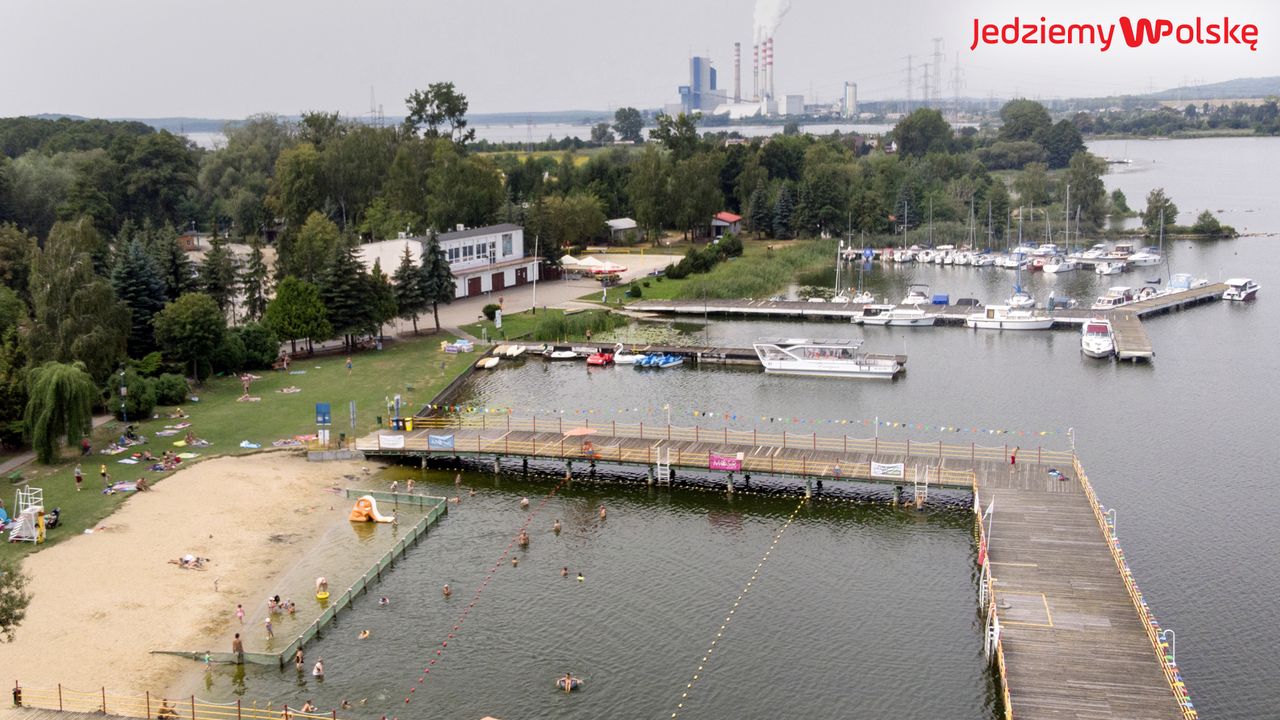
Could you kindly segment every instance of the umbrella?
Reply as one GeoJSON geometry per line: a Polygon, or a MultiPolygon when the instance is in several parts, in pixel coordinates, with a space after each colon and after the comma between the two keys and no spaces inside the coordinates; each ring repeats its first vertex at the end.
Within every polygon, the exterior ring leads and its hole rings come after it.
{"type": "Polygon", "coordinates": [[[573,437],[589,435],[599,433],[598,429],[586,427],[579,427],[577,428],[573,428],[563,433],[565,437],[573,437]]]}

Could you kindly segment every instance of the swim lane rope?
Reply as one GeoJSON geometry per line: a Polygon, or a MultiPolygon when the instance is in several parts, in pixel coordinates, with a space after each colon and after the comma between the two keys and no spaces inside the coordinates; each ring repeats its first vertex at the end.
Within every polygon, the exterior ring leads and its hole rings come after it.
{"type": "Polygon", "coordinates": [[[709,662],[716,646],[723,636],[741,603],[750,591],[770,556],[805,504],[806,500],[801,499],[783,525],[774,535],[771,543],[738,596],[733,602],[725,618],[700,661],[692,677],[681,694],[680,699],[671,715],[674,720],[684,708],[690,694],[709,662]]]}
{"type": "Polygon", "coordinates": [[[521,532],[526,530],[534,518],[555,495],[564,484],[571,480],[567,475],[552,488],[527,515],[516,536],[511,539],[494,565],[487,570],[484,578],[450,630],[434,652],[414,685],[404,699],[405,704],[410,703],[418,688],[423,685],[434,667],[441,660],[450,640],[454,639],[472,610],[478,602],[480,595],[506,561],[516,543],[521,532]]]}

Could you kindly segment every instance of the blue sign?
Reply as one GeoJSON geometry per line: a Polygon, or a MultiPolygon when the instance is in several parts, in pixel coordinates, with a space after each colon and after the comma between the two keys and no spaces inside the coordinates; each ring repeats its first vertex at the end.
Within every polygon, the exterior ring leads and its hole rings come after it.
{"type": "Polygon", "coordinates": [[[865,248],[862,253],[864,258],[868,260],[872,259],[874,256],[874,250],[870,248],[865,248]]]}
{"type": "Polygon", "coordinates": [[[450,450],[454,449],[454,435],[428,435],[428,446],[429,450],[450,450]]]}
{"type": "Polygon", "coordinates": [[[331,407],[329,403],[316,403],[315,408],[317,425],[326,425],[331,424],[331,407]]]}

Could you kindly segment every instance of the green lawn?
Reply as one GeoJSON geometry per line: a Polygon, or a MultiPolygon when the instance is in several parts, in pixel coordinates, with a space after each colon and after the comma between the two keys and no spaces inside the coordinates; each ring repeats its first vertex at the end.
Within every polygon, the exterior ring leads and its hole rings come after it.
{"type": "MultiPolygon", "coordinates": [[[[270,449],[274,440],[316,432],[314,411],[317,401],[332,404],[332,436],[335,441],[340,432],[358,436],[374,430],[377,416],[387,417],[385,399],[401,393],[403,413],[412,414],[473,363],[479,353],[450,355],[440,351],[440,342],[452,336],[435,335],[391,343],[382,351],[364,351],[354,355],[352,373],[348,376],[343,355],[295,360],[290,370],[306,372],[296,375],[260,370],[250,389],[251,396],[262,398],[257,402],[237,402],[243,390],[237,378],[213,378],[191,392],[200,400],[182,405],[197,436],[212,443],[209,447],[192,449],[204,458],[263,451],[239,447],[244,439],[270,449]],[[351,428],[348,403],[356,401],[356,426],[351,428]],[[302,391],[285,395],[277,390],[292,385],[302,391]]],[[[43,488],[46,508],[61,507],[64,524],[48,533],[49,544],[76,535],[108,515],[133,493],[103,495],[98,469],[105,462],[113,480],[131,480],[143,475],[154,483],[166,475],[145,470],[143,464],[128,465],[117,462],[129,453],[114,456],[95,454],[81,459],[68,448],[61,463],[46,467],[32,462],[20,469],[31,486],[43,488]],[[83,492],[76,493],[72,474],[77,460],[81,461],[85,479],[83,492]]],[[[170,444],[183,436],[157,437],[154,432],[181,421],[167,418],[174,408],[160,407],[154,413],[160,416],[133,425],[149,441],[136,450],[148,449],[157,456],[165,449],[185,451],[170,444]]],[[[96,450],[120,435],[123,425],[113,420],[95,431],[92,444],[96,450]]],[[[3,543],[0,554],[18,556],[37,549],[30,543],[3,543]]],[[[13,488],[7,486],[4,498],[8,509],[12,510],[13,488]]]]}

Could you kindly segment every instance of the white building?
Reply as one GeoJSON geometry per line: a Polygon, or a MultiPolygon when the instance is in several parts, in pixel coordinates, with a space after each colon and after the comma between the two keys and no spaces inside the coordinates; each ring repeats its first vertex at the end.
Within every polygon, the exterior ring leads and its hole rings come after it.
{"type": "MultiPolygon", "coordinates": [[[[538,278],[539,258],[525,255],[523,228],[512,223],[462,230],[441,234],[438,239],[440,247],[448,259],[456,282],[456,298],[471,297],[529,283],[538,278]]],[[[360,246],[359,251],[363,264],[370,269],[377,259],[385,273],[393,275],[407,246],[417,262],[421,262],[422,250],[427,238],[413,237],[371,243],[360,246]]]]}

